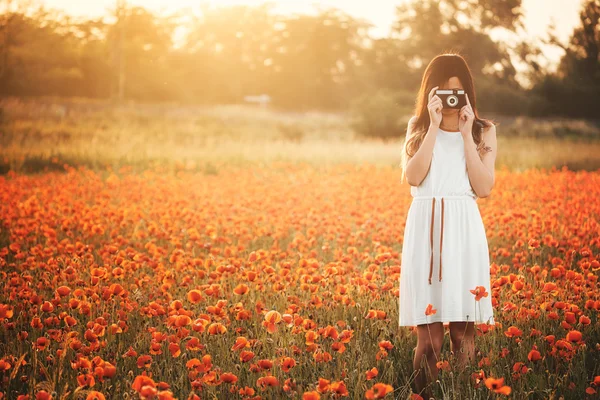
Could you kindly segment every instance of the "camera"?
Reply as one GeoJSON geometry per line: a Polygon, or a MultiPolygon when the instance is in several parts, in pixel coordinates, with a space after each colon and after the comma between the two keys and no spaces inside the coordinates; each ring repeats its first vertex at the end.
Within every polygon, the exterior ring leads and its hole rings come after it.
{"type": "Polygon", "coordinates": [[[443,108],[459,109],[466,105],[466,100],[465,91],[461,89],[439,89],[434,92],[441,99],[443,104],[443,108]]]}

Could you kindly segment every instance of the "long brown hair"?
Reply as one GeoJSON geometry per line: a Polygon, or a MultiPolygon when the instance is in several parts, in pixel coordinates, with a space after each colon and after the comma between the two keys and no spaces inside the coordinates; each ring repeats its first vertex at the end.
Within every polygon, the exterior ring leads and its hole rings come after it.
{"type": "Polygon", "coordinates": [[[468,97],[474,113],[474,120],[472,130],[473,138],[480,156],[491,150],[483,141],[483,128],[498,124],[486,119],[480,118],[476,107],[477,103],[473,77],[465,59],[458,52],[446,52],[438,55],[429,63],[424,72],[415,107],[416,120],[412,125],[412,136],[407,141],[408,131],[404,141],[401,164],[402,172],[401,182],[404,182],[408,158],[413,156],[419,148],[426,134],[430,124],[430,118],[427,106],[429,93],[433,87],[441,86],[452,77],[458,77],[468,97]]]}

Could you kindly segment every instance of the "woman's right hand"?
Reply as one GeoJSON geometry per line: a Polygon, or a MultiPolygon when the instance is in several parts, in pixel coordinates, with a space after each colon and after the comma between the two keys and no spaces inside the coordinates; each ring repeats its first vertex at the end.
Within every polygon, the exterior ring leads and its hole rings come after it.
{"type": "Polygon", "coordinates": [[[428,105],[427,105],[431,123],[431,125],[438,127],[440,126],[442,118],[442,113],[441,111],[443,107],[442,102],[440,97],[434,94],[436,89],[440,86],[435,86],[437,87],[432,88],[428,96],[428,105]]]}

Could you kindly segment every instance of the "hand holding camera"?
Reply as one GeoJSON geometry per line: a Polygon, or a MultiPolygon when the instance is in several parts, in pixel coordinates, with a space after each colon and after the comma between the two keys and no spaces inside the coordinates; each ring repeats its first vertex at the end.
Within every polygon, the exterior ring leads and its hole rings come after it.
{"type": "Polygon", "coordinates": [[[466,91],[462,89],[436,89],[440,86],[436,86],[429,92],[429,98],[428,107],[431,123],[439,127],[442,119],[442,109],[454,109],[459,110],[459,129],[463,135],[471,134],[473,124],[475,116],[466,91]]]}
{"type": "Polygon", "coordinates": [[[427,105],[431,123],[434,127],[439,127],[442,119],[442,101],[440,97],[433,94],[439,86],[435,86],[429,93],[428,98],[428,105],[427,105]]]}
{"type": "Polygon", "coordinates": [[[467,94],[465,93],[466,104],[460,109],[459,114],[459,129],[464,138],[465,135],[471,135],[474,121],[475,118],[473,110],[471,106],[470,101],[467,94]]]}

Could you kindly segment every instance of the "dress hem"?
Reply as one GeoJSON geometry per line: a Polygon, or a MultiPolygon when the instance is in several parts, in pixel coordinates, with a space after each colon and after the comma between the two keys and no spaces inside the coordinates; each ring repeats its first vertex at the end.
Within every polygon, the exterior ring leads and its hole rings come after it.
{"type": "Polygon", "coordinates": [[[484,323],[490,325],[495,325],[495,321],[493,317],[489,317],[489,318],[482,321],[469,321],[463,316],[453,316],[443,315],[445,316],[434,318],[436,317],[431,317],[418,319],[413,323],[401,323],[399,320],[399,326],[415,326],[421,324],[427,324],[437,322],[441,322],[447,324],[450,322],[475,322],[478,324],[484,323]]]}

